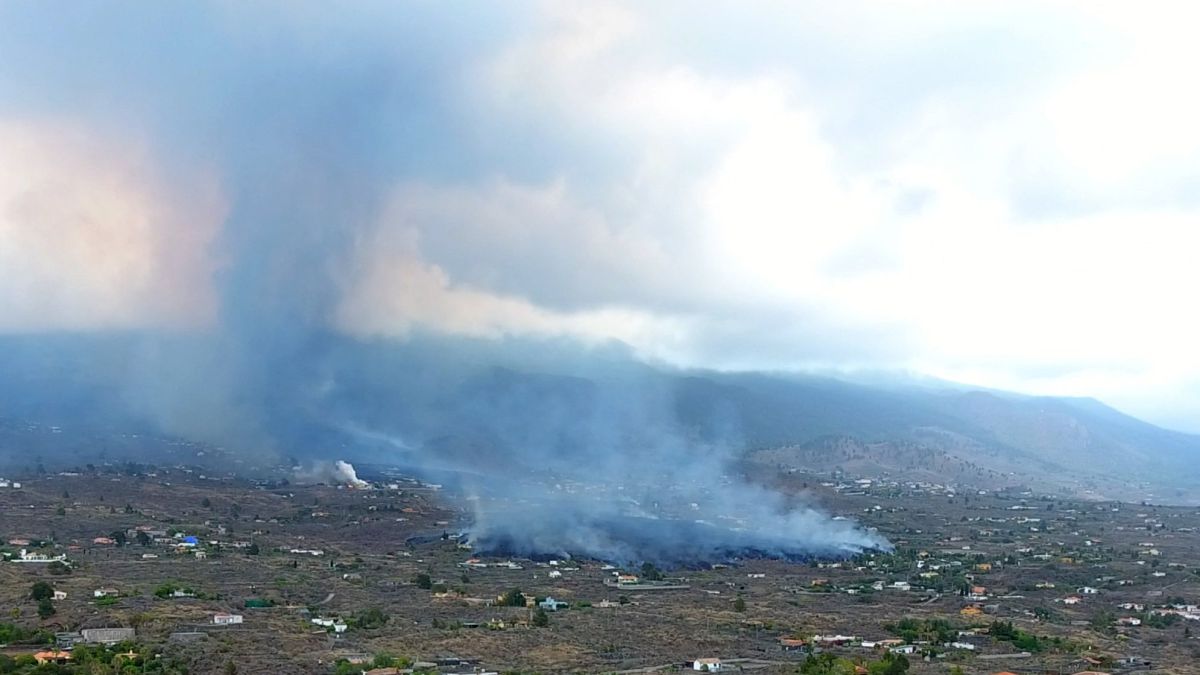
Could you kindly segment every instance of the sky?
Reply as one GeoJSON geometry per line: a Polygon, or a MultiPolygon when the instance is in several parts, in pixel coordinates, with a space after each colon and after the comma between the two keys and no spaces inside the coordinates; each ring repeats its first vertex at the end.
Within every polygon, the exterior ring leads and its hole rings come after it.
{"type": "Polygon", "coordinates": [[[337,7],[307,2],[14,2],[0,5],[0,333],[206,332],[262,322],[260,297],[283,309],[268,320],[300,323],[362,340],[402,342],[420,334],[482,340],[571,340],[587,346],[621,342],[646,362],[719,369],[901,371],[1034,394],[1092,396],[1162,425],[1200,432],[1200,329],[1192,295],[1200,285],[1200,91],[1190,85],[1200,49],[1191,32],[1200,11],[1177,3],[1035,2],[739,2],[565,3],[361,2],[337,7]]]}

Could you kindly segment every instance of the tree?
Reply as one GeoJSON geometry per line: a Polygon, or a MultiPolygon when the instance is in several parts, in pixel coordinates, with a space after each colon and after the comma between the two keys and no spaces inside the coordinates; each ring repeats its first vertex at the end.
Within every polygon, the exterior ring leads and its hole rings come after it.
{"type": "Polygon", "coordinates": [[[641,578],[652,581],[660,581],[663,579],[663,575],[659,569],[651,562],[644,562],[641,568],[641,578]]]}
{"type": "Polygon", "coordinates": [[[380,628],[390,620],[390,617],[379,608],[373,607],[358,613],[354,618],[354,622],[357,627],[364,629],[380,628]]]}
{"type": "Polygon", "coordinates": [[[247,550],[247,555],[260,555],[260,548],[257,543],[251,543],[247,550]]]}
{"type": "Polygon", "coordinates": [[[513,588],[502,595],[500,606],[518,607],[523,607],[527,605],[527,600],[519,588],[513,588]]]}
{"type": "Polygon", "coordinates": [[[413,577],[413,581],[419,588],[428,590],[432,588],[433,583],[431,577],[428,573],[419,573],[413,577]]]}
{"type": "Polygon", "coordinates": [[[137,543],[141,546],[145,547],[150,545],[151,539],[149,535],[144,531],[139,530],[135,536],[137,543]]]}
{"type": "Polygon", "coordinates": [[[734,606],[734,610],[738,612],[746,612],[746,604],[743,597],[738,597],[735,601],[734,606]]]}
{"type": "Polygon", "coordinates": [[[46,619],[55,614],[56,610],[50,598],[42,598],[38,603],[38,609],[37,609],[39,618],[46,619]]]}
{"type": "Polygon", "coordinates": [[[33,584],[31,588],[30,597],[34,600],[39,601],[53,598],[54,592],[53,588],[49,583],[42,581],[38,581],[33,584]]]}
{"type": "Polygon", "coordinates": [[[547,613],[542,607],[538,607],[533,616],[532,621],[533,626],[538,627],[545,627],[549,625],[549,618],[547,613]]]}
{"type": "Polygon", "coordinates": [[[211,508],[211,501],[208,497],[204,497],[201,503],[201,504],[203,508],[207,509],[211,508]]]}
{"type": "Polygon", "coordinates": [[[110,533],[110,538],[114,540],[117,546],[125,546],[127,542],[127,538],[126,534],[124,530],[117,530],[110,533]]]}

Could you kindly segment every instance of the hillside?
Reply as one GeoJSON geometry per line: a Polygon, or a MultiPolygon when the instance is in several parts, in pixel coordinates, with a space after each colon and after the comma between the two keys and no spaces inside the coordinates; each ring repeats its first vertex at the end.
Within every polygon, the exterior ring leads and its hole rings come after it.
{"type": "Polygon", "coordinates": [[[607,475],[671,470],[697,453],[723,452],[781,469],[844,470],[987,487],[1021,485],[1091,497],[1183,501],[1199,473],[1200,437],[1161,429],[1090,399],[1033,397],[893,376],[882,385],[815,375],[678,371],[647,366],[616,353],[595,354],[566,350],[512,359],[471,345],[448,349],[415,342],[407,345],[365,344],[334,338],[316,345],[304,368],[226,373],[199,378],[165,347],[130,337],[99,338],[7,338],[0,353],[0,454],[13,463],[85,461],[89,454],[153,455],[134,434],[156,433],[225,448],[247,465],[266,465],[292,457],[352,457],[358,460],[455,469],[607,475]],[[147,388],[148,373],[160,368],[192,374],[172,387],[147,388]],[[638,466],[613,465],[614,450],[634,448],[638,466]]]}

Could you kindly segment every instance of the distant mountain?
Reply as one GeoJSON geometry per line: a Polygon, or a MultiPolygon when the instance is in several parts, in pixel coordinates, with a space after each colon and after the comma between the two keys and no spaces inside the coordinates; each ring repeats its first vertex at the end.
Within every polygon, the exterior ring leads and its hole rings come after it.
{"type": "Polygon", "coordinates": [[[680,371],[648,366],[615,351],[597,354],[563,347],[507,349],[467,342],[362,343],[330,336],[315,337],[295,359],[269,359],[266,366],[221,351],[221,345],[164,344],[146,336],[0,337],[0,457],[12,462],[61,456],[83,462],[94,447],[110,455],[144,450],[146,443],[113,440],[152,433],[215,445],[259,465],[285,457],[338,457],[515,472],[630,471],[611,464],[631,448],[639,459],[638,471],[670,471],[655,459],[723,448],[760,467],[854,472],[989,488],[1019,485],[1092,497],[1186,501],[1200,473],[1200,437],[1158,428],[1091,399],[1032,397],[898,375],[843,379],[830,375],[680,371]]]}
{"type": "Polygon", "coordinates": [[[793,461],[827,466],[836,448],[860,447],[859,458],[871,457],[871,467],[899,475],[919,475],[923,468],[911,466],[913,450],[928,452],[930,462],[940,459],[964,467],[953,474],[982,485],[1027,484],[1098,496],[1150,496],[1175,500],[1189,496],[1179,492],[1200,477],[1200,436],[1163,429],[1119,412],[1094,399],[1037,397],[965,388],[931,388],[921,383],[906,388],[894,382],[883,388],[819,378],[779,375],[720,374],[680,379],[680,417],[701,428],[714,410],[741,419],[745,441],[756,457],[781,460],[789,455],[779,450],[789,448],[793,461]]]}

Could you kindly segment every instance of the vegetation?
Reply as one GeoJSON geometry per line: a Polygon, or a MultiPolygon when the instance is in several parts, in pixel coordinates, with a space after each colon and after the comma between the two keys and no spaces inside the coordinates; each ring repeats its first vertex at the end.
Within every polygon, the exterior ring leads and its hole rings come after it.
{"type": "Polygon", "coordinates": [[[802,675],[855,675],[858,665],[864,667],[870,675],[905,675],[908,671],[910,665],[906,657],[902,655],[889,653],[884,655],[881,660],[858,663],[843,657],[838,657],[828,652],[817,654],[810,654],[797,671],[802,675]]]}
{"type": "Polygon", "coordinates": [[[33,584],[31,588],[30,596],[33,600],[40,601],[46,599],[52,599],[55,591],[49,583],[42,581],[38,581],[33,584]]]}
{"type": "Polygon", "coordinates": [[[390,619],[390,616],[377,607],[372,607],[357,613],[348,622],[359,629],[375,629],[383,627],[390,619]]]}
{"type": "Polygon", "coordinates": [[[527,604],[526,596],[517,588],[513,588],[506,592],[501,598],[500,605],[511,607],[525,607],[527,604]]]}
{"type": "Polygon", "coordinates": [[[664,579],[662,572],[652,563],[646,561],[641,567],[641,572],[640,577],[645,580],[654,581],[660,581],[664,579]]]}
{"type": "Polygon", "coordinates": [[[927,641],[937,644],[941,644],[954,641],[958,630],[947,620],[938,618],[921,620],[906,617],[894,624],[889,624],[885,626],[888,631],[907,642],[912,643],[920,641],[927,641]]]}

